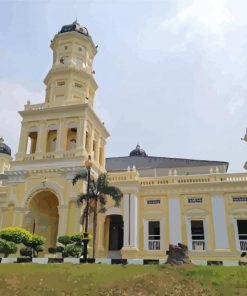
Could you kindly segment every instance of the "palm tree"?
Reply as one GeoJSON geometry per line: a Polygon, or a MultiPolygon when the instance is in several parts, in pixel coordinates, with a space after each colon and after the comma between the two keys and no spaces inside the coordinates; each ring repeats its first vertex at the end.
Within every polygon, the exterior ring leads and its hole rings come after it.
{"type": "MultiPolygon", "coordinates": [[[[98,176],[97,180],[94,180],[94,178],[90,178],[89,187],[89,197],[90,213],[93,213],[93,258],[95,258],[96,244],[97,217],[98,212],[105,213],[105,207],[107,199],[107,196],[111,197],[115,203],[115,206],[119,206],[123,194],[119,188],[109,185],[108,177],[106,173],[103,173],[98,176]]],[[[72,181],[73,186],[80,180],[84,181],[87,180],[88,175],[88,171],[85,167],[81,172],[75,175],[72,181]]],[[[87,193],[81,193],[78,197],[77,201],[77,205],[80,206],[87,200],[87,193]]],[[[86,218],[87,212],[86,208],[85,208],[81,217],[81,224],[83,225],[86,218]]]]}

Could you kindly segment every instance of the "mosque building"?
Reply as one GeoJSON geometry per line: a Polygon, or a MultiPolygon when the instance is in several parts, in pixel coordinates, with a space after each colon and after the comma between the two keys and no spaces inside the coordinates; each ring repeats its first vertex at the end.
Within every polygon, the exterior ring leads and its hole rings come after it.
{"type": "Polygon", "coordinates": [[[183,243],[188,245],[190,258],[197,264],[206,264],[210,261],[219,261],[226,265],[237,265],[241,253],[247,250],[247,173],[227,173],[228,166],[227,162],[149,156],[139,145],[126,156],[105,158],[106,141],[109,136],[107,129],[94,111],[94,97],[98,86],[94,77],[93,62],[97,49],[87,29],[76,21],[70,25],[64,25],[49,44],[53,52],[53,62],[50,70],[44,80],[46,89],[45,102],[38,104],[27,103],[19,113],[22,119],[18,151],[13,159],[10,149],[0,137],[0,229],[9,226],[19,226],[46,237],[46,247],[55,246],[57,237],[66,234],[71,235],[79,232],[81,209],[76,206],[77,195],[85,189],[86,183],[72,185],[72,179],[81,169],[84,162],[91,156],[92,160],[92,171],[94,176],[107,171],[111,184],[120,188],[124,194],[120,207],[115,207],[112,201],[107,202],[106,212],[98,214],[96,249],[96,258],[165,259],[169,244],[183,243]]]}

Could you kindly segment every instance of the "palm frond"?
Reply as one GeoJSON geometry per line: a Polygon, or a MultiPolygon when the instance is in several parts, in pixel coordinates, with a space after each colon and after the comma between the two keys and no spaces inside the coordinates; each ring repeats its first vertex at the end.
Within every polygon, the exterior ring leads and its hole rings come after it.
{"type": "Polygon", "coordinates": [[[87,178],[87,174],[88,174],[86,169],[82,168],[84,169],[79,173],[74,176],[72,180],[73,187],[77,182],[79,181],[77,180],[86,180],[87,178]]]}
{"type": "Polygon", "coordinates": [[[75,202],[77,202],[77,206],[79,207],[84,203],[82,202],[86,201],[87,195],[85,194],[82,194],[78,195],[77,201],[75,202]]]}
{"type": "Polygon", "coordinates": [[[120,202],[123,196],[123,194],[119,188],[112,186],[107,186],[109,187],[105,187],[104,190],[103,194],[111,196],[111,197],[115,202],[115,206],[119,206],[120,204],[120,202]]]}

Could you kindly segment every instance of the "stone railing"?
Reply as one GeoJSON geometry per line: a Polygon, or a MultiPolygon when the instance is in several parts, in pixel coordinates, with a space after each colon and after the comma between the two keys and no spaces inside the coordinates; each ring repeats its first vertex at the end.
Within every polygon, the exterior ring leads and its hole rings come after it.
{"type": "Polygon", "coordinates": [[[28,154],[20,155],[17,157],[16,158],[17,161],[27,161],[42,160],[46,160],[58,158],[72,158],[76,157],[76,155],[75,151],[67,151],[63,153],[52,152],[40,153],[28,154]]]}
{"type": "Polygon", "coordinates": [[[71,101],[57,102],[42,103],[38,104],[27,104],[24,106],[24,110],[27,111],[35,111],[47,109],[55,107],[59,107],[69,105],[75,105],[83,103],[87,103],[86,99],[84,102],[80,100],[69,100],[71,101]]]}
{"type": "Polygon", "coordinates": [[[158,177],[154,177],[148,178],[150,177],[144,177],[140,178],[140,182],[142,186],[159,185],[181,184],[185,184],[206,183],[216,183],[216,182],[220,183],[241,182],[246,182],[247,180],[247,173],[234,173],[230,174],[224,173],[226,174],[218,174],[200,175],[176,176],[158,177]]]}

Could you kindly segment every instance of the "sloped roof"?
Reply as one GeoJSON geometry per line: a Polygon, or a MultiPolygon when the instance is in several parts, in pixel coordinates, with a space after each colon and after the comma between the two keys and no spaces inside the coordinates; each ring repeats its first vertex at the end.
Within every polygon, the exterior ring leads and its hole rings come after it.
{"type": "Polygon", "coordinates": [[[106,158],[106,171],[118,171],[127,170],[128,166],[132,168],[134,165],[138,169],[144,169],[165,168],[172,168],[187,167],[210,166],[225,165],[227,170],[229,163],[227,162],[219,161],[197,160],[191,159],[171,158],[165,157],[143,156],[127,156],[123,157],[116,157],[106,158]]]}

